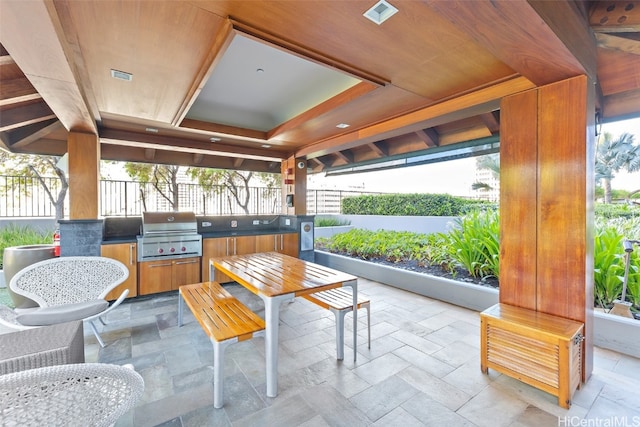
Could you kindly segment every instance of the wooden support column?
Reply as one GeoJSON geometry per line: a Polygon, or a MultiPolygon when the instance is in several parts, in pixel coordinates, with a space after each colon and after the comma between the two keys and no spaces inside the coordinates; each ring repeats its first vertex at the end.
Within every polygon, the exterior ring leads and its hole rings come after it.
{"type": "Polygon", "coordinates": [[[67,139],[69,174],[69,216],[70,220],[81,219],[97,219],[99,215],[99,175],[100,145],[97,135],[88,133],[70,132],[67,139]]]}
{"type": "Polygon", "coordinates": [[[579,76],[505,98],[501,105],[501,203],[500,302],[583,322],[586,336],[583,363],[583,379],[589,378],[593,368],[593,222],[595,127],[595,87],[586,76],[579,76]]]}
{"type": "Polygon", "coordinates": [[[306,201],[307,183],[307,172],[306,159],[292,157],[281,162],[282,192],[282,212],[289,215],[306,215],[307,211],[306,201]],[[293,206],[288,206],[287,199],[291,194],[293,197],[293,206]]]}

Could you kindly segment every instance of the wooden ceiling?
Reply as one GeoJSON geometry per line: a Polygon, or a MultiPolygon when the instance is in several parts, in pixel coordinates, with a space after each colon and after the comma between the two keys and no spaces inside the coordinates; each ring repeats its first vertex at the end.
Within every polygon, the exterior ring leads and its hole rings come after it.
{"type": "Polygon", "coordinates": [[[605,120],[640,116],[640,1],[594,1],[390,0],[400,11],[379,27],[362,16],[376,1],[251,1],[237,0],[159,1],[5,0],[0,3],[0,147],[15,153],[64,154],[69,130],[99,134],[103,159],[278,172],[281,160],[293,155],[307,159],[310,173],[451,149],[462,143],[496,140],[499,135],[501,97],[584,73],[597,84],[598,108],[605,120]],[[234,36],[240,34],[358,78],[362,82],[268,131],[185,118],[234,36]],[[133,81],[125,82],[111,77],[110,69],[132,73],[133,81]],[[349,123],[347,128],[335,127],[340,123],[349,123]]]}

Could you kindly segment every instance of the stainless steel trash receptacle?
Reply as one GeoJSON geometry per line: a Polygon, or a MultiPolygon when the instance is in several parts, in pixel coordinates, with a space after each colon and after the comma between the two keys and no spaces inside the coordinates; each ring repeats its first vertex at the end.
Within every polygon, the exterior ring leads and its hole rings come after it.
{"type": "Polygon", "coordinates": [[[4,248],[3,259],[3,267],[6,285],[8,292],[16,308],[24,308],[35,307],[38,305],[32,300],[16,294],[10,288],[10,281],[17,272],[24,268],[37,262],[56,257],[54,256],[54,245],[50,244],[39,244],[37,245],[27,245],[10,247],[4,248]]]}

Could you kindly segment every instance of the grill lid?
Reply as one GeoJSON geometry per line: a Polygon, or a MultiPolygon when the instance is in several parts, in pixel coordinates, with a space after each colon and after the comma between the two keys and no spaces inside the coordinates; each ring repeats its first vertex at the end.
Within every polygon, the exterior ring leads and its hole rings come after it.
{"type": "Polygon", "coordinates": [[[197,233],[197,222],[195,213],[191,212],[144,212],[142,216],[142,230],[143,236],[147,236],[167,234],[184,234],[197,233]]]}

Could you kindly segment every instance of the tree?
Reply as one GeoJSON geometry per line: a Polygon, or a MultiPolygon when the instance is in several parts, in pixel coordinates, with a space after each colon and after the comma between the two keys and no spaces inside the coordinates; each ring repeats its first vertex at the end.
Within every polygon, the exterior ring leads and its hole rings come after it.
{"type": "Polygon", "coordinates": [[[7,152],[0,150],[0,161],[2,164],[2,173],[7,174],[25,176],[29,179],[33,179],[39,182],[51,203],[55,208],[55,220],[56,224],[65,217],[64,208],[65,200],[68,190],[68,181],[65,172],[57,166],[61,157],[55,156],[16,154],[7,152]],[[46,180],[53,174],[57,175],[58,181],[46,180]],[[59,189],[53,182],[59,182],[59,189]]]}
{"type": "MultiPolygon", "coordinates": [[[[499,153],[495,153],[482,156],[476,158],[476,168],[481,169],[490,170],[493,177],[497,180],[499,180],[500,174],[500,157],[499,153]]],[[[476,182],[472,184],[472,190],[484,190],[488,191],[494,188],[488,183],[480,182],[476,182]]]]}
{"type": "MultiPolygon", "coordinates": [[[[242,208],[246,215],[249,213],[249,207],[250,198],[249,183],[254,176],[258,177],[261,181],[265,183],[269,189],[274,189],[279,183],[279,174],[259,173],[221,169],[199,168],[194,168],[187,169],[187,174],[199,184],[207,194],[219,193],[224,189],[228,190],[229,194],[233,197],[233,201],[242,208]]],[[[231,211],[233,207],[232,199],[228,199],[228,203],[231,211]]]]}
{"type": "MultiPolygon", "coordinates": [[[[142,163],[133,163],[129,162],[125,164],[125,170],[130,177],[144,183],[151,183],[156,191],[169,203],[171,210],[177,211],[179,207],[179,189],[177,181],[177,177],[181,166],[171,165],[157,165],[142,163]]],[[[144,210],[146,211],[146,198],[147,194],[144,185],[140,185],[140,195],[144,210]]]]}
{"type": "Polygon", "coordinates": [[[601,181],[604,191],[604,203],[611,203],[611,182],[617,172],[623,170],[632,173],[640,170],[640,145],[634,145],[634,136],[628,133],[624,133],[616,139],[609,133],[605,131],[600,137],[597,144],[595,160],[595,177],[596,181],[601,181]]]}

